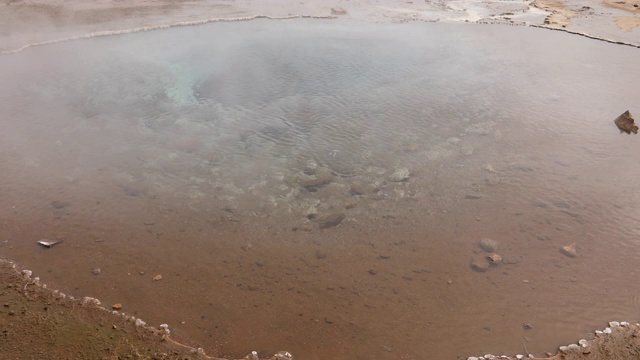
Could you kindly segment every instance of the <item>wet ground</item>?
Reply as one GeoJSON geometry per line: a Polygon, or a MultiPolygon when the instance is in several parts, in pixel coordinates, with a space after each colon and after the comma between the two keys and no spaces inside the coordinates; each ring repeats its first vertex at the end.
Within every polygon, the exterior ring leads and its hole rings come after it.
{"type": "Polygon", "coordinates": [[[579,338],[605,321],[638,317],[640,294],[636,281],[638,218],[636,137],[619,134],[612,120],[633,105],[638,88],[637,50],[538,29],[452,24],[375,25],[358,23],[298,20],[262,21],[229,23],[85,40],[35,48],[0,58],[2,89],[1,177],[0,252],[37,272],[45,282],[72,294],[95,296],[151,323],[170,323],[176,336],[191,339],[215,354],[239,357],[251,350],[273,353],[284,348],[305,359],[340,358],[447,358],[482,353],[540,352],[579,338]],[[477,246],[482,237],[496,239],[502,262],[480,273],[470,268],[471,260],[489,255],[477,246]],[[35,244],[41,238],[66,240],[49,250],[35,244]],[[576,242],[577,258],[562,255],[559,247],[576,242]]]}

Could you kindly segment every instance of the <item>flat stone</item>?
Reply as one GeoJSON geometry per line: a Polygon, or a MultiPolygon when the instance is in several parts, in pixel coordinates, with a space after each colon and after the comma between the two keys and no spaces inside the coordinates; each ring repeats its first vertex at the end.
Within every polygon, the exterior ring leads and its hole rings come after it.
{"type": "Polygon", "coordinates": [[[499,246],[499,242],[495,240],[487,238],[484,238],[480,240],[479,245],[484,251],[491,253],[495,253],[497,250],[499,246]]]}
{"type": "Polygon", "coordinates": [[[101,269],[99,268],[95,268],[92,270],[92,274],[95,275],[100,275],[101,273],[101,269]]]}
{"type": "Polygon", "coordinates": [[[118,310],[122,309],[122,304],[118,303],[117,304],[113,304],[112,307],[113,310],[118,310]]]}
{"type": "Polygon", "coordinates": [[[474,200],[481,199],[482,197],[481,195],[475,194],[466,194],[465,197],[465,199],[474,200]]]}
{"type": "Polygon", "coordinates": [[[306,189],[312,191],[316,190],[332,182],[334,177],[330,175],[322,175],[318,174],[310,178],[303,180],[301,186],[306,189]]]}
{"type": "Polygon", "coordinates": [[[408,181],[410,176],[410,172],[408,168],[401,168],[392,173],[388,178],[388,180],[394,182],[403,182],[408,181]]]}
{"type": "Polygon", "coordinates": [[[153,278],[153,281],[159,281],[163,279],[162,275],[159,274],[157,275],[153,278]]]}
{"type": "Polygon", "coordinates": [[[471,259],[470,267],[474,270],[480,272],[485,272],[489,269],[490,265],[489,260],[485,257],[478,257],[476,256],[471,259]]]}
{"type": "Polygon", "coordinates": [[[319,222],[319,226],[322,230],[323,229],[329,228],[337,226],[342,223],[346,216],[344,213],[333,213],[323,217],[319,222]]]}
{"type": "Polygon", "coordinates": [[[350,187],[349,194],[354,195],[364,195],[364,194],[372,192],[373,190],[371,186],[368,186],[361,183],[352,183],[350,187]]]}
{"type": "Polygon", "coordinates": [[[630,134],[632,133],[637,134],[638,130],[638,126],[635,126],[634,119],[628,110],[622,114],[614,120],[615,125],[619,128],[620,132],[630,134]]]}
{"type": "Polygon", "coordinates": [[[347,14],[347,10],[345,8],[341,7],[334,7],[336,8],[331,8],[331,14],[334,15],[345,15],[347,14]]]}
{"type": "Polygon", "coordinates": [[[572,243],[572,244],[567,245],[560,248],[561,253],[568,257],[572,257],[573,258],[577,257],[576,247],[576,243],[572,243]]]}
{"type": "Polygon", "coordinates": [[[486,257],[490,260],[491,264],[497,264],[501,262],[502,261],[502,257],[499,255],[495,253],[493,253],[486,257]]]}

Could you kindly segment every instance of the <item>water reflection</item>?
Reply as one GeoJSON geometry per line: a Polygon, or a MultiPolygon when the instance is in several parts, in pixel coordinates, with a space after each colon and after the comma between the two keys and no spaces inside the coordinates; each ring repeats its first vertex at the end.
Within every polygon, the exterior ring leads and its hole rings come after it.
{"type": "Polygon", "coordinates": [[[3,235],[22,240],[6,254],[51,275],[59,285],[102,298],[126,297],[145,320],[180,324],[178,331],[221,353],[240,355],[253,345],[270,350],[290,349],[306,358],[424,358],[424,352],[448,358],[473,352],[521,352],[522,322],[536,325],[526,333],[531,351],[547,350],[597,321],[634,315],[639,299],[628,267],[637,260],[638,200],[634,190],[638,180],[635,137],[620,137],[611,120],[634,102],[631,95],[638,92],[637,50],[534,29],[433,24],[375,25],[296,21],[218,24],[79,41],[32,49],[1,58],[3,197],[16,208],[3,210],[2,217],[13,224],[3,235]],[[29,240],[42,232],[70,239],[55,250],[70,256],[84,255],[75,266],[89,269],[86,274],[67,275],[73,267],[47,254],[32,255],[29,240]],[[481,274],[471,270],[469,258],[485,256],[476,243],[485,236],[499,240],[502,263],[481,274]],[[166,274],[162,288],[123,274],[141,272],[166,274]],[[576,241],[578,258],[568,260],[558,249],[576,241]],[[605,285],[615,305],[593,306],[605,285]],[[88,274],[98,261],[105,272],[97,280],[88,274]],[[84,239],[108,239],[103,246],[84,239]],[[100,285],[103,280],[115,285],[113,291],[100,285]],[[51,208],[53,201],[69,205],[51,208]]]}

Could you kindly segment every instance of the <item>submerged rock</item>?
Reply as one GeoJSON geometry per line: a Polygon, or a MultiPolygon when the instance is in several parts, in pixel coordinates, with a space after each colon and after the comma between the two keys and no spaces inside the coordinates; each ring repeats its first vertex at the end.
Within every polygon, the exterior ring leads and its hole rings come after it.
{"type": "Polygon", "coordinates": [[[402,168],[397,170],[388,177],[389,181],[396,182],[403,182],[408,181],[410,176],[410,172],[408,168],[402,168]]]}
{"type": "Polygon", "coordinates": [[[302,180],[301,185],[304,188],[309,191],[316,191],[320,188],[330,183],[335,179],[329,170],[325,168],[319,168],[316,174],[308,178],[302,180]]]}
{"type": "Polygon", "coordinates": [[[374,184],[366,184],[359,182],[355,182],[350,185],[349,194],[352,195],[364,195],[369,193],[373,193],[379,191],[379,188],[374,184]]]}
{"type": "Polygon", "coordinates": [[[576,247],[576,243],[572,243],[572,244],[567,245],[560,248],[561,253],[565,255],[565,256],[572,257],[572,258],[577,257],[576,247]]]}
{"type": "Polygon", "coordinates": [[[491,264],[497,264],[501,262],[502,261],[502,257],[499,255],[495,253],[493,253],[488,256],[487,257],[491,264]]]}
{"type": "Polygon", "coordinates": [[[333,213],[322,217],[319,221],[319,226],[322,230],[323,229],[329,228],[337,226],[342,223],[346,216],[344,213],[333,213]]]}
{"type": "Polygon", "coordinates": [[[638,126],[635,126],[634,119],[628,110],[622,114],[614,120],[614,122],[621,132],[624,132],[628,134],[632,133],[637,134],[638,130],[638,126]]]}
{"type": "Polygon", "coordinates": [[[485,257],[473,257],[470,263],[470,267],[474,270],[480,272],[484,272],[488,270],[490,266],[490,264],[489,260],[485,257]]]}
{"type": "Polygon", "coordinates": [[[483,238],[479,243],[480,248],[487,252],[491,253],[495,253],[498,249],[499,245],[498,241],[491,239],[487,238],[483,238]]]}

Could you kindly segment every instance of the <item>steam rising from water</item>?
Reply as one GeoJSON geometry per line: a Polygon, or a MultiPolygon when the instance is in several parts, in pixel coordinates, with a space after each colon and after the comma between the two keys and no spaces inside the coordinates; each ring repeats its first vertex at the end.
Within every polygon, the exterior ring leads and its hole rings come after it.
{"type": "MultiPolygon", "coordinates": [[[[289,349],[289,344],[272,345],[273,338],[288,332],[271,331],[276,320],[313,348],[297,349],[315,354],[315,344],[336,344],[350,335],[357,352],[376,359],[382,340],[392,348],[435,351],[418,339],[427,333],[483,332],[464,324],[493,324],[492,340],[516,336],[511,344],[521,345],[520,337],[499,321],[517,324],[535,319],[539,344],[552,342],[546,334],[571,333],[571,323],[605,313],[607,321],[637,308],[637,299],[618,276],[604,276],[619,306],[593,307],[601,269],[621,275],[625,260],[634,264],[638,221],[637,168],[635,137],[620,137],[611,121],[634,101],[639,89],[636,51],[563,35],[550,38],[536,29],[422,24],[394,26],[302,21],[270,22],[261,20],[239,24],[220,23],[60,43],[0,57],[2,197],[16,209],[6,207],[3,217],[14,221],[31,216],[44,230],[85,228],[114,237],[110,263],[129,265],[130,256],[150,265],[170,263],[175,273],[189,274],[188,281],[174,286],[161,301],[202,312],[214,304],[200,292],[211,290],[241,305],[236,309],[217,299],[215,317],[242,335],[259,328],[266,336],[256,336],[257,343],[289,349]],[[477,237],[495,237],[504,244],[501,251],[517,261],[481,276],[467,267],[477,237]],[[246,243],[225,247],[227,223],[218,219],[221,212],[252,236],[272,245],[261,248],[259,271],[246,270],[255,260],[246,243]],[[312,328],[298,314],[347,314],[354,323],[329,334],[312,328]],[[274,316],[255,317],[247,326],[234,321],[252,309],[257,297],[271,297],[274,316]],[[324,244],[341,255],[325,267],[316,247],[324,244]],[[578,241],[579,257],[567,262],[557,248],[578,241]],[[235,293],[249,281],[260,284],[258,292],[235,293]],[[545,304],[545,312],[520,305],[533,297],[531,304],[545,304]],[[315,300],[295,286],[327,296],[315,300]],[[279,249],[280,233],[295,239],[279,249]],[[539,288],[521,288],[525,277],[539,288]],[[578,273],[593,280],[570,282],[578,273]],[[118,233],[129,224],[134,234],[118,233]],[[496,311],[505,315],[496,322],[496,311]]],[[[451,358],[458,348],[446,347],[436,354],[451,358]]],[[[127,281],[115,276],[110,279],[128,290],[127,281]]],[[[488,340],[479,335],[474,352],[488,340]]],[[[201,329],[194,324],[190,335],[199,336],[201,329]]],[[[103,299],[110,294],[90,293],[103,299]]]]}

